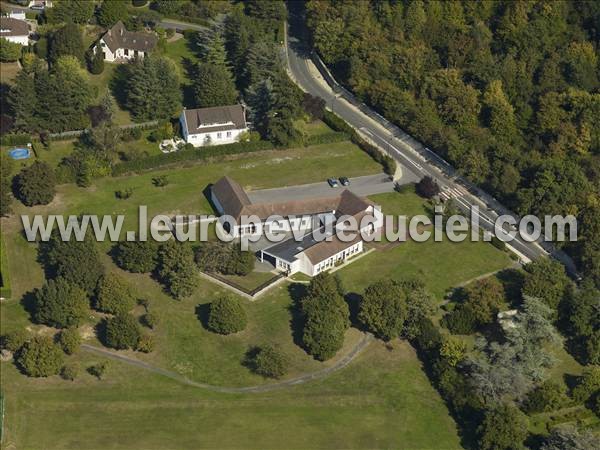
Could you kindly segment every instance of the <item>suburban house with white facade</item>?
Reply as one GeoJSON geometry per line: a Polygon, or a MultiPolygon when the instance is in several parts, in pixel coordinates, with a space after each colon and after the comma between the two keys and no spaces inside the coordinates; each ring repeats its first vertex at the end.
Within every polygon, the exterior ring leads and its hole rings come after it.
{"type": "Polygon", "coordinates": [[[312,198],[270,203],[253,203],[240,185],[232,179],[226,176],[217,181],[210,189],[211,200],[221,217],[221,221],[225,229],[235,237],[240,237],[275,232],[299,232],[300,241],[291,237],[260,250],[260,260],[269,262],[278,270],[287,274],[299,272],[312,276],[329,269],[353,256],[363,252],[363,237],[380,232],[383,226],[383,216],[380,207],[346,189],[339,191],[335,196],[320,198],[312,198]],[[359,232],[352,240],[340,239],[334,232],[340,228],[359,232]],[[358,224],[356,229],[350,230],[341,219],[352,216],[358,224]],[[244,223],[244,217],[255,216],[260,220],[260,227],[255,223],[244,223]],[[233,220],[233,225],[225,220],[225,216],[233,220]]]}
{"type": "Polygon", "coordinates": [[[150,33],[140,32],[133,32],[126,30],[123,22],[119,21],[101,37],[94,48],[94,52],[102,51],[104,60],[110,62],[124,62],[138,58],[142,58],[148,55],[155,47],[158,40],[156,35],[150,33]]]}
{"type": "Polygon", "coordinates": [[[233,105],[194,109],[184,109],[181,114],[180,120],[183,139],[195,147],[210,145],[230,144],[238,141],[241,134],[248,131],[248,128],[246,120],[245,109],[241,104],[233,105]]]}
{"type": "Polygon", "coordinates": [[[10,17],[0,17],[0,37],[9,41],[15,43],[25,46],[29,45],[29,25],[25,21],[10,17]]]}

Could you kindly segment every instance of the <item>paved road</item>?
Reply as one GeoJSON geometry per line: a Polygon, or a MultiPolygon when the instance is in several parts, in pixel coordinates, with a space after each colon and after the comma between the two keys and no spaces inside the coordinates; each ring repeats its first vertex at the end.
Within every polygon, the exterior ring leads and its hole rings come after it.
{"type": "MultiPolygon", "coordinates": [[[[251,202],[262,203],[282,202],[294,200],[300,200],[312,198],[318,198],[331,197],[339,194],[342,189],[347,189],[360,196],[366,196],[394,191],[394,184],[388,175],[382,173],[380,174],[350,178],[350,185],[346,187],[331,188],[326,181],[316,183],[280,188],[266,189],[247,192],[251,202]]],[[[419,181],[411,172],[405,171],[402,177],[396,182],[403,184],[419,181]]]]}
{"type": "MultiPolygon", "coordinates": [[[[307,40],[303,19],[297,16],[295,11],[291,10],[286,49],[290,74],[297,84],[304,90],[325,100],[327,106],[365,136],[383,149],[399,163],[408,168],[419,178],[428,175],[436,180],[444,192],[452,193],[457,206],[464,212],[470,212],[471,205],[475,205],[481,210],[474,214],[478,219],[482,228],[499,234],[506,231],[494,225],[498,215],[507,214],[518,220],[518,216],[510,211],[491,196],[460,176],[456,170],[432,151],[357,100],[347,91],[337,84],[333,84],[334,90],[326,83],[311,60],[311,54],[306,44],[307,40]]],[[[558,251],[548,243],[525,241],[522,237],[518,237],[509,244],[528,259],[532,260],[550,254],[565,265],[568,273],[574,277],[578,276],[574,263],[564,252],[558,251]]]]}
{"type": "Polygon", "coordinates": [[[215,392],[228,393],[257,393],[268,392],[293,386],[315,380],[324,378],[346,367],[371,343],[374,338],[370,333],[365,333],[357,344],[345,355],[333,365],[320,370],[282,381],[263,385],[240,387],[231,387],[217,386],[193,381],[175,372],[157,367],[145,362],[119,354],[113,351],[82,343],[81,348],[86,351],[115,360],[170,378],[183,384],[215,392]]]}

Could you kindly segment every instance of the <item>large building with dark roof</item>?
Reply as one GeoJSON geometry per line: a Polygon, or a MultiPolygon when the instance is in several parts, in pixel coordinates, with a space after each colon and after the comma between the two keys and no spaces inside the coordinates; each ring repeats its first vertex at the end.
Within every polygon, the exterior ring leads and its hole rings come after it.
{"type": "Polygon", "coordinates": [[[142,58],[148,55],[155,47],[158,41],[156,34],[141,32],[136,32],[128,31],[122,21],[119,21],[101,37],[93,51],[101,51],[103,55],[104,60],[110,62],[124,62],[138,58],[142,58]]]}
{"type": "Polygon", "coordinates": [[[289,274],[299,272],[312,276],[330,268],[363,251],[363,236],[379,232],[383,225],[383,216],[378,206],[346,189],[340,191],[330,197],[311,198],[281,202],[252,202],[241,185],[231,178],[226,176],[217,181],[211,188],[211,201],[220,215],[224,228],[236,238],[274,233],[292,233],[291,237],[260,250],[260,260],[270,262],[275,268],[289,274]],[[355,237],[342,238],[335,232],[342,228],[357,232],[355,237]],[[340,220],[349,217],[355,218],[357,227],[351,229],[340,220]]]}
{"type": "Polygon", "coordinates": [[[244,106],[239,105],[233,105],[193,109],[184,109],[181,114],[180,120],[183,138],[186,142],[191,144],[195,147],[199,147],[209,145],[217,145],[233,143],[238,141],[241,134],[248,131],[244,106]]]}

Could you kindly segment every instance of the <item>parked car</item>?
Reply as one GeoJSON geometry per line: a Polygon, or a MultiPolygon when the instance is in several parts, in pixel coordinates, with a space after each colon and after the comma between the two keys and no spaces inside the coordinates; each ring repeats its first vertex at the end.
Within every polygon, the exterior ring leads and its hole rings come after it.
{"type": "Polygon", "coordinates": [[[348,186],[350,183],[349,179],[347,177],[343,176],[344,177],[340,177],[339,180],[340,184],[344,186],[348,186]]]}
{"type": "Polygon", "coordinates": [[[330,186],[330,187],[334,188],[339,186],[337,179],[333,178],[328,178],[327,181],[330,186]]]}

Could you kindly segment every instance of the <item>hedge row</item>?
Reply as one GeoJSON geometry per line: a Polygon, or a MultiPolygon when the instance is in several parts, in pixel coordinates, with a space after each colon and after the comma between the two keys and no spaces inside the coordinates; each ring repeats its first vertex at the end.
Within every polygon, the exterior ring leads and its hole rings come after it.
{"type": "Polygon", "coordinates": [[[0,136],[0,145],[10,146],[15,145],[24,145],[32,141],[32,136],[26,133],[10,133],[12,134],[7,134],[0,136]]]}
{"type": "Polygon", "coordinates": [[[206,147],[190,150],[181,150],[176,152],[152,156],[136,160],[122,162],[115,165],[112,170],[112,175],[117,176],[132,172],[139,172],[158,168],[167,165],[187,161],[193,161],[204,160],[215,157],[255,152],[274,149],[274,145],[268,141],[257,141],[253,142],[241,142],[210,147],[206,147]]]}
{"type": "Polygon", "coordinates": [[[372,145],[367,142],[348,124],[340,117],[331,111],[325,110],[323,117],[323,121],[334,130],[349,135],[352,142],[358,146],[376,161],[383,166],[383,171],[389,175],[394,175],[396,168],[396,164],[395,160],[386,154],[380,151],[377,147],[372,145]]]}
{"type": "Polygon", "coordinates": [[[304,141],[304,146],[309,146],[323,144],[327,144],[349,140],[350,136],[345,132],[334,131],[317,135],[308,136],[304,141]]]}

